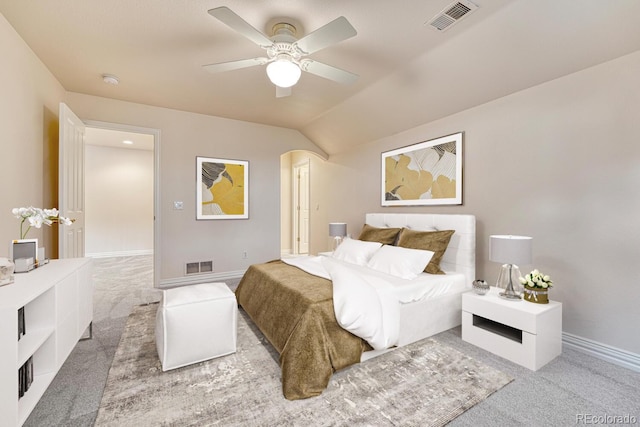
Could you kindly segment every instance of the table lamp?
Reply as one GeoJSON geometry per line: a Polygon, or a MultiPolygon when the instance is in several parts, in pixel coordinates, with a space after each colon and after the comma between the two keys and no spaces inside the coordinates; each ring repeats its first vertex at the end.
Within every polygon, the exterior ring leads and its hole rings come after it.
{"type": "Polygon", "coordinates": [[[519,287],[519,269],[517,264],[524,265],[532,264],[532,238],[527,236],[501,235],[490,235],[489,260],[503,264],[500,273],[497,284],[506,283],[505,291],[500,293],[500,297],[509,300],[520,300],[521,296],[514,286],[519,287]]]}
{"type": "Polygon", "coordinates": [[[334,246],[333,251],[339,246],[347,232],[347,223],[329,223],[329,235],[334,238],[334,246]]]}

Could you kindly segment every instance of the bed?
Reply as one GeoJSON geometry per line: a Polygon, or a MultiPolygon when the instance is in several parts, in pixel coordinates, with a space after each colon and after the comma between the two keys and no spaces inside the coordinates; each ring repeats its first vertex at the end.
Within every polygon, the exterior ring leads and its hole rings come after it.
{"type": "MultiPolygon", "coordinates": [[[[337,280],[337,276],[320,277],[279,260],[250,266],[236,289],[238,303],[279,353],[282,372],[283,395],[292,400],[317,396],[326,388],[333,372],[459,325],[461,321],[461,294],[470,289],[475,276],[475,217],[471,215],[415,214],[366,214],[365,224],[377,228],[397,228],[418,231],[454,230],[440,263],[444,275],[421,274],[420,279],[430,283],[426,295],[415,300],[415,289],[412,296],[398,297],[398,303],[383,302],[388,298],[378,296],[383,305],[397,307],[397,318],[385,315],[386,323],[391,317],[398,332],[388,349],[378,343],[375,350],[366,340],[342,327],[342,314],[335,315],[345,298],[337,296],[334,307],[334,290],[352,287],[344,285],[345,279],[337,280]]],[[[310,256],[309,262],[327,265],[328,260],[310,256]]],[[[368,307],[365,298],[353,304],[368,307]]],[[[339,262],[331,259],[331,266],[339,262]]]]}

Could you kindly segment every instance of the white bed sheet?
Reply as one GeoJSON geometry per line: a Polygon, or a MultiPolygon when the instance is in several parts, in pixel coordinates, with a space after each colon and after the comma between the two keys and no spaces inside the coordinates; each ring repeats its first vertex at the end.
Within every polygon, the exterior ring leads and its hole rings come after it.
{"type": "Polygon", "coordinates": [[[445,295],[459,293],[467,290],[465,274],[445,271],[446,275],[436,275],[427,273],[423,273],[413,280],[407,280],[403,283],[395,284],[395,292],[400,302],[404,304],[428,299],[440,297],[445,295]]]}

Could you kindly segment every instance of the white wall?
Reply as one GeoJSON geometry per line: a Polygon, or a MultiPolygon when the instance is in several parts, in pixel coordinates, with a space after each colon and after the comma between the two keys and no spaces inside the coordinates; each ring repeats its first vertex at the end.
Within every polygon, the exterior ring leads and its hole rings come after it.
{"type": "Polygon", "coordinates": [[[404,212],[469,213],[477,216],[477,276],[493,282],[497,279],[498,266],[488,260],[488,243],[490,234],[519,234],[533,236],[534,260],[533,266],[522,266],[523,273],[535,266],[553,277],[556,284],[550,298],[563,302],[563,331],[631,352],[640,354],[640,334],[636,333],[640,320],[640,295],[638,261],[640,257],[640,198],[638,194],[640,186],[640,115],[640,51],[620,58],[377,141],[373,141],[353,151],[330,157],[324,172],[332,219],[346,221],[351,232],[357,237],[366,212],[404,212]],[[463,206],[380,208],[380,156],[381,152],[460,131],[464,132],[463,184],[463,206]]]}
{"type": "MultiPolygon", "coordinates": [[[[0,173],[2,178],[0,204],[0,257],[8,255],[9,240],[19,238],[19,221],[10,214],[12,208],[32,205],[43,208],[57,207],[57,188],[58,116],[59,104],[64,96],[64,89],[18,35],[0,13],[0,55],[2,63],[0,67],[0,128],[2,132],[0,139],[0,173]]],[[[40,239],[40,246],[46,247],[47,257],[57,257],[57,226],[30,230],[28,237],[40,239]]]]}
{"type": "Polygon", "coordinates": [[[85,247],[87,256],[121,256],[143,254],[151,254],[153,250],[153,194],[154,164],[153,151],[90,145],[86,145],[85,154],[86,175],[85,179],[86,237],[85,247]]]}

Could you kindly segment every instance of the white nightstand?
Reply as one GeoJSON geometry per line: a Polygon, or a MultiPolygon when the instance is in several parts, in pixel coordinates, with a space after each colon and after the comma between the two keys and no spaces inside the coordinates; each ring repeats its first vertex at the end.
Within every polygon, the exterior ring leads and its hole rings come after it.
{"type": "Polygon", "coordinates": [[[462,295],[462,339],[470,343],[532,370],[537,370],[561,354],[562,304],[553,300],[546,304],[538,304],[525,301],[506,301],[498,296],[500,289],[493,287],[484,297],[471,292],[462,295]]]}

